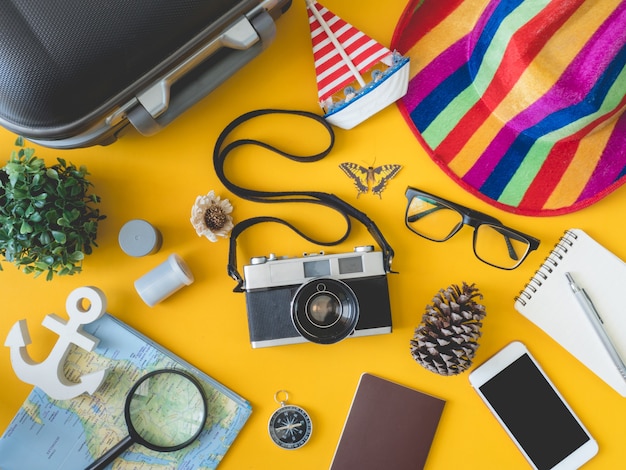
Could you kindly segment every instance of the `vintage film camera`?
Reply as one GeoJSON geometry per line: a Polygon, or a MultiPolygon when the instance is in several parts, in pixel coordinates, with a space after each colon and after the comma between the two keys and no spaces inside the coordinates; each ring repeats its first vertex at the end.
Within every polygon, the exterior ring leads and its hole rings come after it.
{"type": "Polygon", "coordinates": [[[278,258],[272,255],[252,258],[250,265],[244,266],[245,289],[250,338],[253,348],[283,345],[309,341],[322,344],[333,344],[349,336],[364,336],[391,333],[392,325],[388,287],[382,252],[374,250],[373,246],[355,247],[354,252],[326,255],[322,253],[306,254],[300,258],[278,258]]]}

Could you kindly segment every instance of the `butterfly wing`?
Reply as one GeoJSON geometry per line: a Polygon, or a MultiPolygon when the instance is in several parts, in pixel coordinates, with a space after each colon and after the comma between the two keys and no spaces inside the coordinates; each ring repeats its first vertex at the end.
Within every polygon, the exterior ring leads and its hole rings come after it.
{"type": "Polygon", "coordinates": [[[345,162],[340,164],[339,166],[344,172],[348,177],[352,179],[357,189],[357,198],[362,193],[366,193],[368,190],[368,169],[364,167],[354,163],[345,162]]]}
{"type": "Polygon", "coordinates": [[[375,181],[372,186],[372,193],[382,198],[381,193],[385,188],[388,181],[392,178],[399,172],[402,167],[401,165],[393,164],[385,164],[387,165],[382,165],[373,169],[373,173],[375,181]]]}

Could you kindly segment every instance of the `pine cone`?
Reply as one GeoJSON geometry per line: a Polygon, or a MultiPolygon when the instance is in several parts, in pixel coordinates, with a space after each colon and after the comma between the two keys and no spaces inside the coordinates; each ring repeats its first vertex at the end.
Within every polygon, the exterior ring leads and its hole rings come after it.
{"type": "Polygon", "coordinates": [[[482,321],[486,314],[485,307],[473,300],[478,297],[482,300],[482,295],[474,285],[468,285],[464,282],[461,289],[458,285],[452,285],[446,289],[441,289],[432,301],[432,305],[427,305],[420,325],[416,328],[414,337],[411,341],[411,353],[414,359],[428,370],[446,376],[459,374],[470,367],[476,351],[479,346],[477,342],[481,334],[482,321]]]}

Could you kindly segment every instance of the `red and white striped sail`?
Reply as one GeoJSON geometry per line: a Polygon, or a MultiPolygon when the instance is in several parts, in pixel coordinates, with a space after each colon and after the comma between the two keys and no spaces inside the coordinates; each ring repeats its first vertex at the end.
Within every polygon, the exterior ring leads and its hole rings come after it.
{"type": "Polygon", "coordinates": [[[366,84],[360,74],[365,73],[382,60],[386,65],[390,65],[392,53],[389,49],[383,46],[334,14],[314,0],[307,0],[307,8],[311,33],[318,89],[319,102],[324,102],[334,94],[356,80],[363,86],[366,84]]]}

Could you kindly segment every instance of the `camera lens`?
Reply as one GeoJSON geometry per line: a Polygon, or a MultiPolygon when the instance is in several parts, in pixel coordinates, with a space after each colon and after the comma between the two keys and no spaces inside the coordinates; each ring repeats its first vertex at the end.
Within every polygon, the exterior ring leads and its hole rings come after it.
{"type": "Polygon", "coordinates": [[[358,301],[352,289],[342,281],[328,278],[313,279],[300,287],[294,295],[291,308],[292,320],[295,327],[302,336],[310,341],[322,344],[330,344],[340,341],[352,333],[357,323],[359,314],[358,301]]]}
{"type": "Polygon", "coordinates": [[[325,292],[315,294],[308,300],[308,304],[305,310],[308,320],[312,323],[321,328],[329,327],[336,323],[341,318],[341,305],[338,298],[331,293],[325,292]]]}

